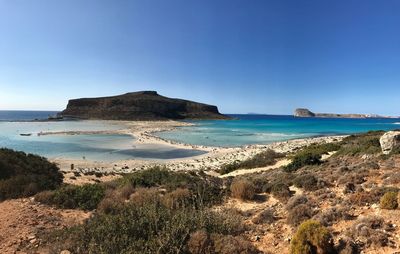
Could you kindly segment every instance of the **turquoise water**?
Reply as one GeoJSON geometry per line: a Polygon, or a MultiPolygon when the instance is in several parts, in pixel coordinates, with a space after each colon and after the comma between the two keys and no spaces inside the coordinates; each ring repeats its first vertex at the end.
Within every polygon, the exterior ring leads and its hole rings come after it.
{"type": "Polygon", "coordinates": [[[182,127],[177,130],[159,133],[157,135],[163,138],[185,143],[199,145],[232,147],[250,144],[267,144],[273,142],[299,138],[318,136],[346,134],[365,132],[371,130],[391,130],[400,128],[400,119],[353,119],[323,118],[296,118],[292,116],[247,115],[230,115],[238,119],[236,120],[198,121],[194,121],[195,126],[187,127],[182,127]]]}
{"type": "MultiPolygon", "coordinates": [[[[182,149],[177,149],[171,146],[161,145],[142,145],[138,146],[134,144],[134,138],[128,135],[112,134],[68,135],[36,135],[41,132],[85,131],[104,131],[125,129],[125,125],[109,123],[98,121],[63,121],[49,122],[29,121],[41,116],[47,117],[47,113],[37,112],[29,112],[29,114],[19,114],[12,116],[12,121],[6,121],[0,118],[0,147],[5,147],[17,150],[40,155],[53,159],[61,158],[74,159],[85,159],[95,161],[112,161],[134,159],[157,160],[181,158],[203,154],[204,152],[198,150],[182,149]],[[32,134],[29,136],[22,136],[19,134],[32,134]],[[17,118],[23,115],[23,119],[17,118]]],[[[6,118],[11,119],[9,115],[6,118]]]]}
{"type": "MultiPolygon", "coordinates": [[[[0,111],[0,147],[5,147],[41,155],[50,158],[58,158],[85,159],[97,161],[112,161],[130,159],[142,159],[155,160],[183,158],[203,154],[204,152],[198,150],[184,149],[177,149],[171,146],[163,145],[135,145],[133,137],[127,135],[107,134],[83,135],[59,135],[37,136],[41,132],[86,131],[100,131],[126,129],[124,125],[101,121],[63,121],[49,122],[29,121],[36,119],[46,119],[51,112],[11,111],[0,111]],[[20,136],[27,133],[32,134],[31,136],[20,136]]],[[[238,120],[194,121],[195,126],[180,128],[174,131],[158,133],[160,137],[180,142],[199,145],[232,147],[250,144],[266,144],[277,141],[316,136],[347,134],[363,132],[371,130],[390,130],[400,128],[400,119],[336,119],[314,118],[295,118],[291,116],[242,115],[232,115],[238,120]]]]}

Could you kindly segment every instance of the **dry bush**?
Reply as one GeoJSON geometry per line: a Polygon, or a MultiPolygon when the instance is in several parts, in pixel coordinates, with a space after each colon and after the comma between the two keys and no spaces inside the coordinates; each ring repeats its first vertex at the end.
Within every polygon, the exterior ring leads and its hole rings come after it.
{"type": "Polygon", "coordinates": [[[214,244],[210,237],[208,233],[203,230],[199,230],[191,234],[189,240],[187,244],[189,252],[193,254],[210,254],[214,253],[214,244]]]}
{"type": "Polygon", "coordinates": [[[287,220],[288,224],[292,225],[293,226],[297,226],[303,222],[313,217],[315,213],[309,205],[305,204],[301,204],[296,206],[295,207],[288,211],[288,215],[287,220]]]}
{"type": "Polygon", "coordinates": [[[353,240],[346,237],[345,239],[339,239],[338,245],[336,246],[336,250],[338,254],[359,254],[360,252],[358,246],[353,240]]]}
{"type": "Polygon", "coordinates": [[[255,216],[252,220],[252,221],[254,224],[258,224],[271,223],[275,221],[276,219],[274,215],[274,210],[271,208],[267,208],[255,216]]]}
{"type": "Polygon", "coordinates": [[[389,235],[384,229],[385,224],[383,219],[379,217],[373,216],[362,218],[356,221],[350,229],[346,232],[348,236],[359,241],[367,247],[371,246],[382,247],[387,246],[389,241],[388,240],[389,235]]]}
{"type": "Polygon", "coordinates": [[[34,198],[35,201],[45,204],[50,204],[52,202],[53,196],[54,196],[53,191],[43,191],[41,192],[36,194],[34,198]]]}
{"type": "Polygon", "coordinates": [[[376,203],[380,202],[381,197],[382,197],[388,192],[396,192],[396,193],[400,191],[399,188],[395,187],[388,187],[384,186],[382,187],[376,187],[372,188],[370,192],[374,199],[374,203],[376,203]]]}
{"type": "Polygon", "coordinates": [[[193,254],[257,254],[261,252],[256,249],[252,244],[241,236],[237,236],[216,234],[209,235],[205,230],[200,230],[191,234],[187,245],[189,252],[193,254]]]}
{"type": "Polygon", "coordinates": [[[289,185],[285,183],[277,182],[279,183],[272,183],[268,189],[267,187],[267,192],[269,192],[276,198],[282,202],[286,202],[291,196],[292,194],[289,188],[289,185]]]}
{"type": "Polygon", "coordinates": [[[122,198],[126,200],[127,200],[131,197],[129,196],[135,192],[135,188],[130,184],[128,183],[121,187],[116,190],[118,195],[122,198]]]}
{"type": "Polygon", "coordinates": [[[295,178],[293,182],[296,187],[305,189],[307,191],[313,191],[321,188],[326,187],[327,184],[314,176],[313,174],[303,174],[305,175],[301,175],[295,178]]]}
{"type": "Polygon", "coordinates": [[[338,180],[338,184],[343,185],[343,184],[352,183],[356,185],[357,184],[361,184],[365,182],[366,180],[366,176],[368,176],[368,174],[367,174],[350,173],[348,174],[342,175],[338,180]]]}
{"type": "Polygon", "coordinates": [[[374,203],[375,202],[375,198],[373,194],[369,192],[357,192],[355,193],[350,195],[348,201],[349,199],[350,204],[353,204],[359,206],[363,206],[374,203]]]}
{"type": "Polygon", "coordinates": [[[252,182],[249,181],[244,179],[234,180],[230,187],[230,189],[232,197],[237,198],[243,200],[253,200],[255,195],[255,188],[252,182]]]}
{"type": "Polygon", "coordinates": [[[266,191],[264,191],[264,187],[268,182],[268,181],[266,177],[261,175],[257,175],[255,176],[254,176],[249,179],[253,184],[255,187],[256,194],[257,193],[261,193],[266,191]]]}
{"type": "Polygon", "coordinates": [[[114,214],[118,212],[123,206],[125,202],[124,201],[124,200],[118,197],[106,197],[98,204],[97,209],[98,212],[106,214],[114,214]]]}
{"type": "Polygon", "coordinates": [[[313,192],[314,196],[318,199],[321,200],[329,199],[333,199],[337,200],[335,192],[332,189],[328,188],[322,188],[324,189],[315,190],[317,191],[313,192]]]}
{"type": "Polygon", "coordinates": [[[159,192],[157,188],[137,188],[135,192],[131,195],[129,201],[139,206],[142,206],[148,203],[154,203],[154,202],[159,200],[160,198],[159,192]]]}
{"type": "Polygon", "coordinates": [[[396,184],[400,183],[400,172],[389,172],[391,173],[387,173],[382,176],[383,182],[385,185],[389,185],[396,184]]]}
{"type": "Polygon", "coordinates": [[[162,199],[163,204],[168,207],[172,209],[176,209],[183,208],[187,206],[191,203],[191,194],[189,190],[187,189],[179,188],[175,190],[166,194],[165,195],[162,199]]]}
{"type": "Polygon", "coordinates": [[[291,247],[290,252],[293,254],[317,253],[321,254],[325,254],[332,253],[334,248],[333,247],[332,238],[330,233],[327,228],[326,228],[319,223],[313,220],[309,220],[302,223],[299,227],[291,242],[291,247]]]}
{"type": "Polygon", "coordinates": [[[309,200],[308,200],[307,196],[303,195],[297,195],[295,196],[290,198],[288,202],[287,203],[286,208],[287,210],[291,210],[295,207],[301,204],[305,204],[308,203],[309,200]]]}
{"type": "Polygon", "coordinates": [[[212,238],[214,242],[215,249],[215,253],[222,254],[256,254],[260,253],[251,243],[242,237],[241,236],[223,235],[213,235],[212,238]]]}
{"type": "Polygon", "coordinates": [[[333,224],[342,220],[349,220],[353,217],[349,214],[349,209],[344,207],[332,207],[323,212],[319,213],[315,216],[314,215],[313,219],[319,221],[322,225],[327,226],[332,226],[333,224]]]}
{"type": "Polygon", "coordinates": [[[380,208],[382,209],[386,209],[393,210],[397,208],[398,207],[398,203],[397,199],[398,193],[396,192],[388,192],[384,194],[384,195],[380,200],[380,208]]]}

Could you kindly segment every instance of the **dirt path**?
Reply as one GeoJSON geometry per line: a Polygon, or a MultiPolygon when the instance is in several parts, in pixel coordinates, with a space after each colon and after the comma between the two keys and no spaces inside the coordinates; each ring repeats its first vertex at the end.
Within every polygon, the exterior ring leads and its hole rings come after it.
{"type": "Polygon", "coordinates": [[[14,200],[8,200],[0,203],[0,253],[47,253],[39,250],[41,244],[40,240],[37,236],[43,232],[54,229],[58,229],[80,223],[85,219],[89,217],[90,213],[76,210],[62,210],[53,208],[39,204],[31,199],[16,199],[14,200]]]}

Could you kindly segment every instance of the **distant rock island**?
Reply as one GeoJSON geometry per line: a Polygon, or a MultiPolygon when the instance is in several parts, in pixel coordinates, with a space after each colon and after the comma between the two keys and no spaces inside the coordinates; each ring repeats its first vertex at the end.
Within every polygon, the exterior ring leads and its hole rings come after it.
{"type": "Polygon", "coordinates": [[[329,118],[386,118],[388,117],[372,114],[345,114],[325,113],[315,113],[305,108],[297,108],[294,113],[295,118],[296,117],[310,117],[329,118]]]}
{"type": "Polygon", "coordinates": [[[142,91],[129,93],[117,96],[94,98],[85,98],[69,100],[67,108],[58,115],[65,118],[91,119],[112,120],[161,120],[204,119],[229,119],[229,117],[219,113],[218,108],[215,106],[186,100],[169,98],[160,95],[155,91],[142,91]]]}

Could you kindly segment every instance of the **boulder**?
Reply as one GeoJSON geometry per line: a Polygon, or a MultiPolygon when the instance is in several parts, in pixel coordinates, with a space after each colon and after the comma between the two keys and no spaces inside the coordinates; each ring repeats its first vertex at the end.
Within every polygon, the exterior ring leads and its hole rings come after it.
{"type": "Polygon", "coordinates": [[[390,132],[386,132],[380,139],[380,143],[382,150],[382,151],[384,154],[388,154],[395,149],[400,148],[400,131],[388,131],[390,132]]]}

